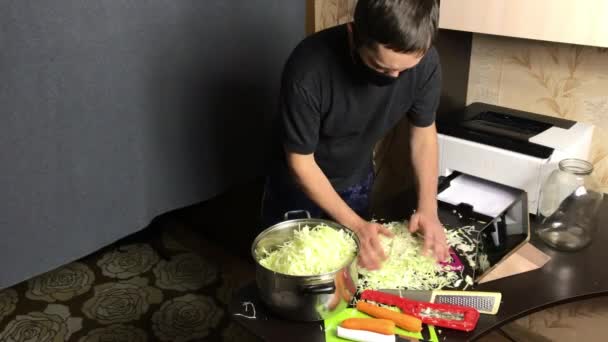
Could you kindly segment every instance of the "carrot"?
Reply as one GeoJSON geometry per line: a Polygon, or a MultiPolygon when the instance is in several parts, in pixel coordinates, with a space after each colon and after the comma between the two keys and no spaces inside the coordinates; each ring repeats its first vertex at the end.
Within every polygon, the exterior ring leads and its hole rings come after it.
{"type": "Polygon", "coordinates": [[[340,326],[347,329],[360,330],[364,330],[378,333],[388,335],[395,335],[395,323],[390,320],[371,318],[349,318],[341,322],[340,326]]]}
{"type": "Polygon", "coordinates": [[[353,295],[352,294],[347,287],[346,283],[347,281],[347,277],[349,277],[346,270],[345,270],[339,275],[338,275],[336,283],[338,283],[338,279],[341,286],[343,300],[348,303],[352,300],[353,295]]]}
{"type": "Polygon", "coordinates": [[[331,298],[329,303],[328,304],[328,308],[332,311],[337,307],[340,302],[342,298],[342,293],[343,285],[342,280],[340,276],[339,276],[335,278],[335,291],[331,298]]]}
{"type": "Polygon", "coordinates": [[[340,291],[337,287],[335,292],[331,297],[328,303],[327,304],[327,308],[331,311],[335,310],[338,305],[339,304],[341,299],[340,291]]]}
{"type": "Polygon", "coordinates": [[[357,301],[356,309],[360,311],[369,315],[373,317],[383,319],[387,319],[392,321],[399,327],[406,330],[414,332],[420,332],[422,329],[422,324],[421,320],[415,317],[381,307],[380,306],[362,301],[357,301]]]}

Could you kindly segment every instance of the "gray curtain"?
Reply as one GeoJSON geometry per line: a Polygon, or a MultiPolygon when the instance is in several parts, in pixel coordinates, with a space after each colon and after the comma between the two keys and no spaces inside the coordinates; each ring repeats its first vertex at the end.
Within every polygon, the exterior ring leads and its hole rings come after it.
{"type": "Polygon", "coordinates": [[[281,69],[288,54],[305,34],[305,2],[277,0],[236,1],[208,0],[57,0],[53,1],[4,0],[0,4],[0,289],[78,258],[144,227],[157,215],[210,198],[231,186],[246,182],[264,173],[265,153],[269,138],[268,123],[274,111],[281,69]]]}

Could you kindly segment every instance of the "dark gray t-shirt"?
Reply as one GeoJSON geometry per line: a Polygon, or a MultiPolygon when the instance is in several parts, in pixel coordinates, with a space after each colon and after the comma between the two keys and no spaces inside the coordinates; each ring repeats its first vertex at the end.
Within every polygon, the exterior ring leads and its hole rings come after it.
{"type": "MultiPolygon", "coordinates": [[[[360,181],[371,171],[373,147],[406,114],[412,124],[418,126],[429,126],[434,122],[440,96],[441,74],[438,54],[434,48],[430,49],[417,66],[401,73],[395,82],[385,86],[380,86],[370,83],[352,57],[346,25],[342,25],[319,32],[304,39],[290,55],[283,72],[279,105],[279,127],[281,144],[288,151],[303,154],[314,153],[316,161],[336,190],[342,190],[360,181]]],[[[283,165],[278,168],[286,171],[284,156],[279,158],[283,165]]]]}

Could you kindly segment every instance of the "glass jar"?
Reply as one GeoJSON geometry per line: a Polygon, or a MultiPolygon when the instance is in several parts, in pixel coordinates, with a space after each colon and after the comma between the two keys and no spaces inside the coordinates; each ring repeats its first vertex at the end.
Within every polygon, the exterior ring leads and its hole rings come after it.
{"type": "Polygon", "coordinates": [[[580,250],[591,242],[596,228],[596,215],[604,194],[599,189],[599,185],[592,176],[593,165],[585,160],[575,159],[566,159],[559,162],[558,169],[554,170],[548,178],[541,189],[537,217],[539,225],[537,232],[540,238],[549,246],[559,250],[570,251],[580,250]]]}

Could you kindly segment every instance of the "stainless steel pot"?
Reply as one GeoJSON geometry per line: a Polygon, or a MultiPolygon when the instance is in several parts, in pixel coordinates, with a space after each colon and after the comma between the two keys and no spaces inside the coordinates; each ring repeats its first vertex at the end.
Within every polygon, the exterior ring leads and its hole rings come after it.
{"type": "Polygon", "coordinates": [[[306,225],[313,227],[320,224],[324,224],[337,230],[342,230],[353,233],[348,228],[332,221],[310,218],[310,213],[303,211],[298,211],[306,214],[307,218],[289,220],[289,216],[298,212],[289,212],[284,215],[286,220],[268,228],[259,234],[252,244],[251,251],[253,257],[256,262],[256,280],[261,299],[273,312],[284,318],[301,321],[316,321],[328,318],[344,309],[352,299],[356,291],[358,272],[356,258],[359,251],[359,240],[354,233],[353,237],[357,245],[356,254],[340,268],[332,272],[318,275],[295,276],[274,272],[259,264],[262,254],[262,248],[268,251],[272,251],[285,242],[293,238],[294,231],[306,225]]]}

